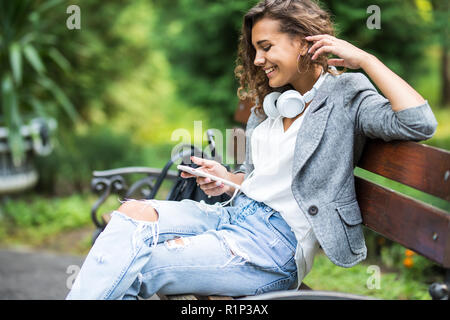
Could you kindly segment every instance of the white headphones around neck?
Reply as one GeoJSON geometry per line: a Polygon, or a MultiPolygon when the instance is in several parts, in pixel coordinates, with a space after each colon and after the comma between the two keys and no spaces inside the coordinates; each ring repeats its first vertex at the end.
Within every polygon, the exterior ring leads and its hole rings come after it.
{"type": "Polygon", "coordinates": [[[305,108],[305,105],[311,101],[314,97],[319,87],[325,79],[328,73],[322,73],[318,80],[316,82],[311,90],[307,92],[302,96],[301,93],[295,90],[288,90],[282,93],[278,92],[273,92],[265,96],[263,103],[263,108],[265,113],[269,118],[274,119],[280,116],[288,118],[293,118],[302,113],[305,108]]]}

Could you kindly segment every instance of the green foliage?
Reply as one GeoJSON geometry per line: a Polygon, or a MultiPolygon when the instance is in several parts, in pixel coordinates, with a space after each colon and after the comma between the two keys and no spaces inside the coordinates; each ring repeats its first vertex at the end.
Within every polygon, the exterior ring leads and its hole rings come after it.
{"type": "MultiPolygon", "coordinates": [[[[428,47],[425,54],[425,57],[421,64],[426,66],[420,75],[413,78],[408,83],[419,92],[429,103],[435,113],[439,111],[438,109],[442,109],[440,103],[440,97],[442,89],[442,80],[440,76],[441,72],[441,66],[440,57],[442,53],[442,49],[437,45],[435,44],[428,47]]],[[[446,149],[450,150],[450,146],[446,149]]],[[[439,125],[438,130],[441,129],[439,125]]]]}
{"type": "Polygon", "coordinates": [[[420,63],[423,59],[426,48],[433,39],[429,34],[429,30],[420,15],[414,2],[407,0],[398,1],[382,0],[375,2],[368,0],[352,0],[346,1],[322,0],[324,7],[328,8],[332,14],[338,30],[338,37],[348,41],[360,48],[377,56],[381,61],[407,81],[423,72],[424,65],[420,63]],[[365,22],[371,14],[366,12],[367,8],[374,4],[380,7],[381,21],[381,29],[368,29],[365,22]]]}
{"type": "MultiPolygon", "coordinates": [[[[233,72],[235,66],[238,38],[244,13],[259,1],[229,1],[217,0],[213,1],[181,0],[173,1],[171,6],[167,6],[166,1],[155,1],[159,14],[159,22],[156,29],[162,46],[166,51],[172,67],[173,78],[177,85],[180,95],[193,104],[197,104],[221,113],[230,120],[236,108],[237,99],[236,94],[237,84],[233,72]]],[[[365,10],[374,3],[369,0],[352,0],[348,1],[324,0],[321,4],[330,11],[338,29],[338,36],[375,55],[401,76],[409,81],[426,69],[426,64],[422,63],[424,50],[433,38],[428,35],[429,29],[420,15],[414,3],[407,0],[399,1],[381,0],[376,3],[381,9],[381,30],[371,30],[367,28],[366,22],[369,15],[365,10]]]]}
{"type": "Polygon", "coordinates": [[[236,96],[237,84],[234,75],[234,71],[239,33],[243,14],[257,1],[225,1],[221,0],[211,1],[185,0],[176,0],[171,6],[167,6],[165,1],[155,1],[157,5],[159,20],[155,30],[159,37],[161,45],[166,51],[169,60],[172,66],[172,76],[179,90],[180,96],[186,99],[190,104],[199,105],[219,113],[224,117],[231,121],[238,101],[236,96]]]}
{"type": "Polygon", "coordinates": [[[73,227],[72,228],[81,226],[87,222],[86,215],[80,208],[87,206],[81,205],[84,200],[80,195],[71,197],[67,202],[60,199],[52,200],[49,206],[45,198],[37,197],[32,198],[30,202],[22,200],[17,201],[7,200],[4,207],[4,211],[6,219],[10,219],[10,221],[20,228],[45,226],[57,222],[63,228],[73,227]]]}
{"type": "Polygon", "coordinates": [[[447,55],[450,47],[449,26],[450,10],[450,5],[448,1],[435,0],[431,0],[431,7],[429,4],[425,11],[425,19],[429,22],[431,30],[436,36],[439,42],[446,51],[447,55]]]}
{"type": "Polygon", "coordinates": [[[74,195],[69,197],[48,199],[37,195],[33,195],[18,199],[4,199],[0,207],[0,243],[12,243],[17,242],[21,243],[36,244],[42,242],[48,237],[55,234],[82,227],[91,223],[89,214],[90,204],[84,195],[74,195]]]}
{"type": "Polygon", "coordinates": [[[442,280],[444,274],[443,271],[441,279],[435,278],[437,274],[435,269],[440,269],[438,265],[434,263],[430,260],[420,255],[415,254],[411,258],[413,262],[411,267],[406,267],[402,264],[405,258],[405,252],[406,248],[396,243],[392,243],[391,245],[382,247],[381,252],[380,259],[384,266],[391,269],[400,270],[405,278],[414,279],[431,284],[430,278],[438,281],[442,280]]]}
{"type": "Polygon", "coordinates": [[[59,142],[56,146],[54,152],[46,158],[40,158],[37,162],[41,177],[37,188],[42,192],[46,191],[55,194],[65,194],[87,190],[94,170],[102,170],[111,169],[124,166],[133,166],[144,163],[143,150],[130,142],[130,136],[125,134],[119,134],[115,133],[108,127],[94,127],[83,133],[77,134],[73,133],[69,134],[63,131],[59,132],[60,137],[59,142]]]}
{"type": "Polygon", "coordinates": [[[63,2],[62,0],[35,1],[27,0],[20,1],[0,1],[0,78],[2,99],[0,99],[0,124],[6,125],[9,130],[8,140],[12,150],[13,161],[17,165],[23,160],[25,147],[24,142],[20,134],[20,126],[34,116],[56,116],[60,114],[58,110],[53,108],[54,104],[59,105],[72,120],[76,120],[77,116],[74,106],[55,80],[58,74],[68,73],[70,69],[70,64],[59,49],[59,39],[55,34],[57,29],[61,29],[65,25],[51,18],[54,13],[63,2]],[[50,111],[58,111],[56,115],[50,111]]]}
{"type": "MultiPolygon", "coordinates": [[[[73,100],[79,112],[85,121],[83,131],[89,125],[110,126],[116,133],[128,133],[133,144],[164,144],[170,141],[171,133],[177,128],[191,126],[194,120],[207,121],[210,116],[196,105],[188,104],[184,101],[184,97],[179,97],[176,86],[170,75],[171,66],[159,45],[155,24],[157,24],[157,12],[150,1],[140,0],[129,2],[117,0],[101,3],[96,0],[71,1],[70,4],[79,4],[81,11],[81,31],[65,31],[61,39],[60,46],[66,49],[67,57],[76,71],[68,75],[63,82],[64,89],[73,100]]],[[[73,126],[60,118],[63,127],[73,131],[73,126]]],[[[75,126],[78,131],[83,126],[75,126]]]]}
{"type": "Polygon", "coordinates": [[[73,4],[79,5],[81,10],[81,30],[64,31],[59,45],[67,50],[67,59],[72,63],[75,71],[65,78],[65,88],[69,96],[73,98],[80,113],[88,122],[98,121],[98,113],[107,118],[119,110],[126,109],[128,105],[112,100],[109,94],[110,87],[125,78],[136,70],[143,70],[155,77],[149,81],[136,84],[141,88],[145,88],[152,92],[160,79],[159,65],[155,62],[148,59],[153,53],[154,48],[149,38],[151,31],[152,12],[151,7],[145,5],[143,1],[129,2],[118,0],[111,0],[106,3],[95,0],[85,0],[81,1],[66,1],[66,5],[73,4]]]}

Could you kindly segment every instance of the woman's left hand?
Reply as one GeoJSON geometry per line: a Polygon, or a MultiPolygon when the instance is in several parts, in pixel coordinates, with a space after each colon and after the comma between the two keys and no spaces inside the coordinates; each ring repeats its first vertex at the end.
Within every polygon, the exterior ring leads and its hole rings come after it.
{"type": "Polygon", "coordinates": [[[308,53],[313,54],[312,59],[313,61],[320,55],[330,53],[340,57],[337,59],[329,59],[328,64],[332,66],[339,66],[351,69],[357,69],[362,68],[363,63],[368,60],[369,54],[344,40],[339,39],[330,35],[325,34],[321,35],[309,36],[305,38],[308,41],[313,41],[314,43],[309,50],[308,53]]]}

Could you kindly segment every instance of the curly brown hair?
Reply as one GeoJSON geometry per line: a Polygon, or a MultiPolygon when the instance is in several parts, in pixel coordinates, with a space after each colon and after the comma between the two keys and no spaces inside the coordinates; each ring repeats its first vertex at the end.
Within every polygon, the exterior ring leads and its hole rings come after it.
{"type": "MultiPolygon", "coordinates": [[[[323,34],[336,35],[330,15],[326,10],[322,9],[316,1],[312,0],[263,0],[256,5],[247,12],[244,17],[241,33],[239,40],[238,54],[236,62],[235,75],[239,80],[240,86],[236,92],[240,100],[250,99],[254,104],[258,113],[264,113],[262,109],[262,101],[267,94],[273,91],[278,91],[282,92],[288,89],[293,89],[290,85],[275,89],[270,87],[267,77],[262,69],[254,65],[256,51],[253,46],[251,37],[254,24],[263,18],[270,18],[279,21],[280,28],[280,32],[288,34],[292,38],[300,36],[302,40],[307,36],[323,34]]],[[[311,60],[312,55],[308,53],[304,57],[298,67],[300,70],[308,70],[313,65],[321,65],[327,72],[335,74],[337,72],[328,68],[327,57],[323,55],[314,60],[311,60]]],[[[312,46],[312,42],[307,42],[308,48],[312,46]]]]}

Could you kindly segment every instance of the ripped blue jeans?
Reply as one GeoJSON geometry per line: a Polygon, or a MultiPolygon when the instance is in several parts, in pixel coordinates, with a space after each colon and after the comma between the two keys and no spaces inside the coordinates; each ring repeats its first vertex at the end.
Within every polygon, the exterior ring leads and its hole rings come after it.
{"type": "Polygon", "coordinates": [[[176,201],[154,200],[131,200],[147,202],[158,212],[158,220],[154,222],[135,220],[118,211],[113,211],[111,220],[97,239],[86,258],[67,299],[126,299],[147,298],[158,292],[166,295],[188,293],[204,295],[220,295],[235,296],[254,295],[277,290],[285,290],[295,286],[297,274],[294,256],[296,245],[295,235],[279,213],[263,203],[251,199],[242,193],[235,198],[233,206],[222,207],[189,200],[176,201]]]}

